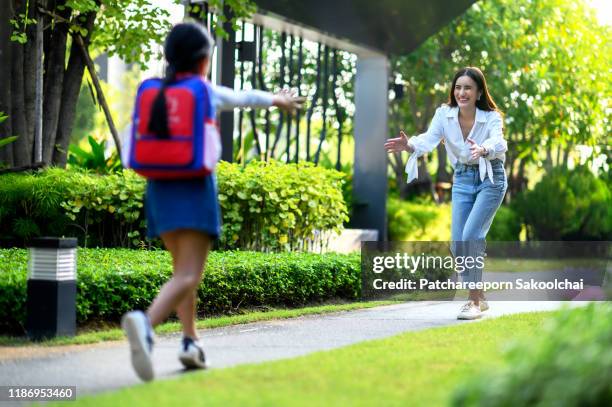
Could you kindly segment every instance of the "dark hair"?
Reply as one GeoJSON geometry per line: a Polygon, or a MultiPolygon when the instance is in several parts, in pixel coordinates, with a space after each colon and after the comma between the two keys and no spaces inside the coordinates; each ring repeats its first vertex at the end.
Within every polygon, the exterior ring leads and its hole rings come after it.
{"type": "Polygon", "coordinates": [[[450,91],[448,103],[449,106],[454,107],[458,106],[454,93],[454,89],[457,81],[461,76],[468,76],[477,84],[478,90],[483,92],[476,102],[476,106],[480,109],[486,111],[494,111],[501,112],[494,101],[489,92],[484,75],[480,69],[476,67],[466,67],[457,71],[453,79],[450,91]]]}
{"type": "Polygon", "coordinates": [[[148,125],[149,131],[161,138],[168,138],[169,134],[165,90],[175,79],[176,73],[187,72],[195,72],[198,64],[202,59],[210,56],[211,50],[214,43],[206,28],[196,23],[181,23],[174,26],[168,35],[165,42],[164,49],[164,53],[167,64],[166,73],[161,87],[153,104],[149,123],[148,125]]]}

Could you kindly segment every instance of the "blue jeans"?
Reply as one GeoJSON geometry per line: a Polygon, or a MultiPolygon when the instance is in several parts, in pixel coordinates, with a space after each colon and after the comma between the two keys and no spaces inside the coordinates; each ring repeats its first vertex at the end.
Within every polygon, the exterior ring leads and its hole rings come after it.
{"type": "MultiPolygon", "coordinates": [[[[455,256],[469,256],[475,258],[479,256],[485,256],[486,242],[486,236],[489,230],[496,212],[503,200],[508,184],[503,162],[499,160],[491,161],[494,185],[487,176],[484,181],[480,180],[478,166],[457,164],[454,174],[452,190],[452,203],[451,250],[455,256]]],[[[460,275],[463,282],[477,282],[482,280],[482,268],[477,265],[469,264],[460,275]]]]}

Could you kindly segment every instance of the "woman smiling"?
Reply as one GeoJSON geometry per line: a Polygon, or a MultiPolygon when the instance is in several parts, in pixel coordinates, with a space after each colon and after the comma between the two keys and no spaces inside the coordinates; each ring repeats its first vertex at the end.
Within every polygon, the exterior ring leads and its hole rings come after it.
{"type": "MultiPolygon", "coordinates": [[[[409,138],[400,130],[400,137],[387,140],[384,147],[389,152],[408,151],[412,153],[406,167],[409,182],[417,178],[417,158],[426,153],[430,152],[443,140],[449,159],[454,170],[452,193],[452,202],[451,249],[455,256],[483,257],[486,244],[485,239],[497,210],[501,204],[508,186],[504,165],[507,144],[503,136],[503,117],[489,93],[484,75],[477,67],[466,67],[456,72],[453,79],[448,102],[438,108],[428,130],[423,134],[409,138]]],[[[479,319],[489,307],[486,301],[482,290],[469,290],[469,300],[461,309],[458,319],[479,319]]],[[[465,270],[461,275],[463,282],[477,282],[482,280],[482,268],[477,266],[465,270]]]]}

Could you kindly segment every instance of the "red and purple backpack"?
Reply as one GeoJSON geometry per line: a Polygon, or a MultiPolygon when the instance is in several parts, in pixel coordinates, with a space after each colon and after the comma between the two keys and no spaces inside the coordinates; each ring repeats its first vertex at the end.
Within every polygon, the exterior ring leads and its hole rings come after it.
{"type": "Polygon", "coordinates": [[[220,157],[221,149],[220,137],[216,125],[214,108],[211,101],[211,88],[200,76],[191,75],[177,80],[166,87],[165,92],[168,119],[169,137],[161,138],[151,132],[148,127],[153,103],[162,85],[162,80],[157,78],[145,80],[138,89],[132,123],[131,142],[127,166],[146,178],[155,179],[180,179],[202,177],[212,173],[220,157]]]}

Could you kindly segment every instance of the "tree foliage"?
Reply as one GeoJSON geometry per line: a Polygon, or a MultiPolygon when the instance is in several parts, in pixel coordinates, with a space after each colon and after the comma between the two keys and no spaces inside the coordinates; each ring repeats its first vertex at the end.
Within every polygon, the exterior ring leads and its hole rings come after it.
{"type": "MultiPolygon", "coordinates": [[[[35,80],[36,54],[35,44],[36,24],[41,18],[44,27],[43,38],[44,59],[43,124],[43,162],[64,166],[74,120],[77,101],[85,67],[83,51],[75,39],[82,38],[85,48],[90,52],[117,55],[128,63],[135,63],[145,66],[160,49],[154,45],[162,43],[171,25],[169,12],[157,2],[150,0],[50,0],[45,1],[23,0],[9,0],[0,4],[0,73],[6,85],[0,93],[0,111],[6,112],[10,119],[0,125],[0,135],[12,134],[19,137],[13,145],[0,151],[0,160],[10,165],[28,165],[32,163],[34,135],[35,80]]],[[[220,0],[209,1],[213,10],[221,14],[214,20],[213,28],[218,34],[223,35],[223,22],[235,23],[236,18],[244,17],[253,11],[253,1],[225,1],[226,8],[222,9],[220,0]],[[235,7],[230,14],[228,7],[235,7]]],[[[171,0],[172,3],[179,4],[181,0],[171,0]]]]}
{"type": "MultiPolygon", "coordinates": [[[[507,168],[515,181],[510,183],[514,192],[527,186],[523,168],[530,163],[550,168],[554,165],[567,165],[574,147],[579,144],[604,150],[609,143],[607,136],[612,130],[608,112],[611,94],[611,75],[605,55],[611,55],[610,27],[600,25],[588,5],[583,1],[569,2],[561,0],[500,0],[477,2],[465,13],[428,40],[411,54],[394,58],[392,62],[394,71],[406,84],[406,98],[394,104],[391,120],[391,130],[394,135],[399,127],[406,129],[408,134],[416,134],[426,129],[436,107],[447,100],[453,72],[463,66],[479,66],[485,74],[491,93],[505,115],[505,135],[509,142],[507,168]]],[[[402,176],[403,163],[397,155],[392,161],[396,175],[402,176]]],[[[445,160],[439,166],[439,175],[445,164],[445,160]]]]}

